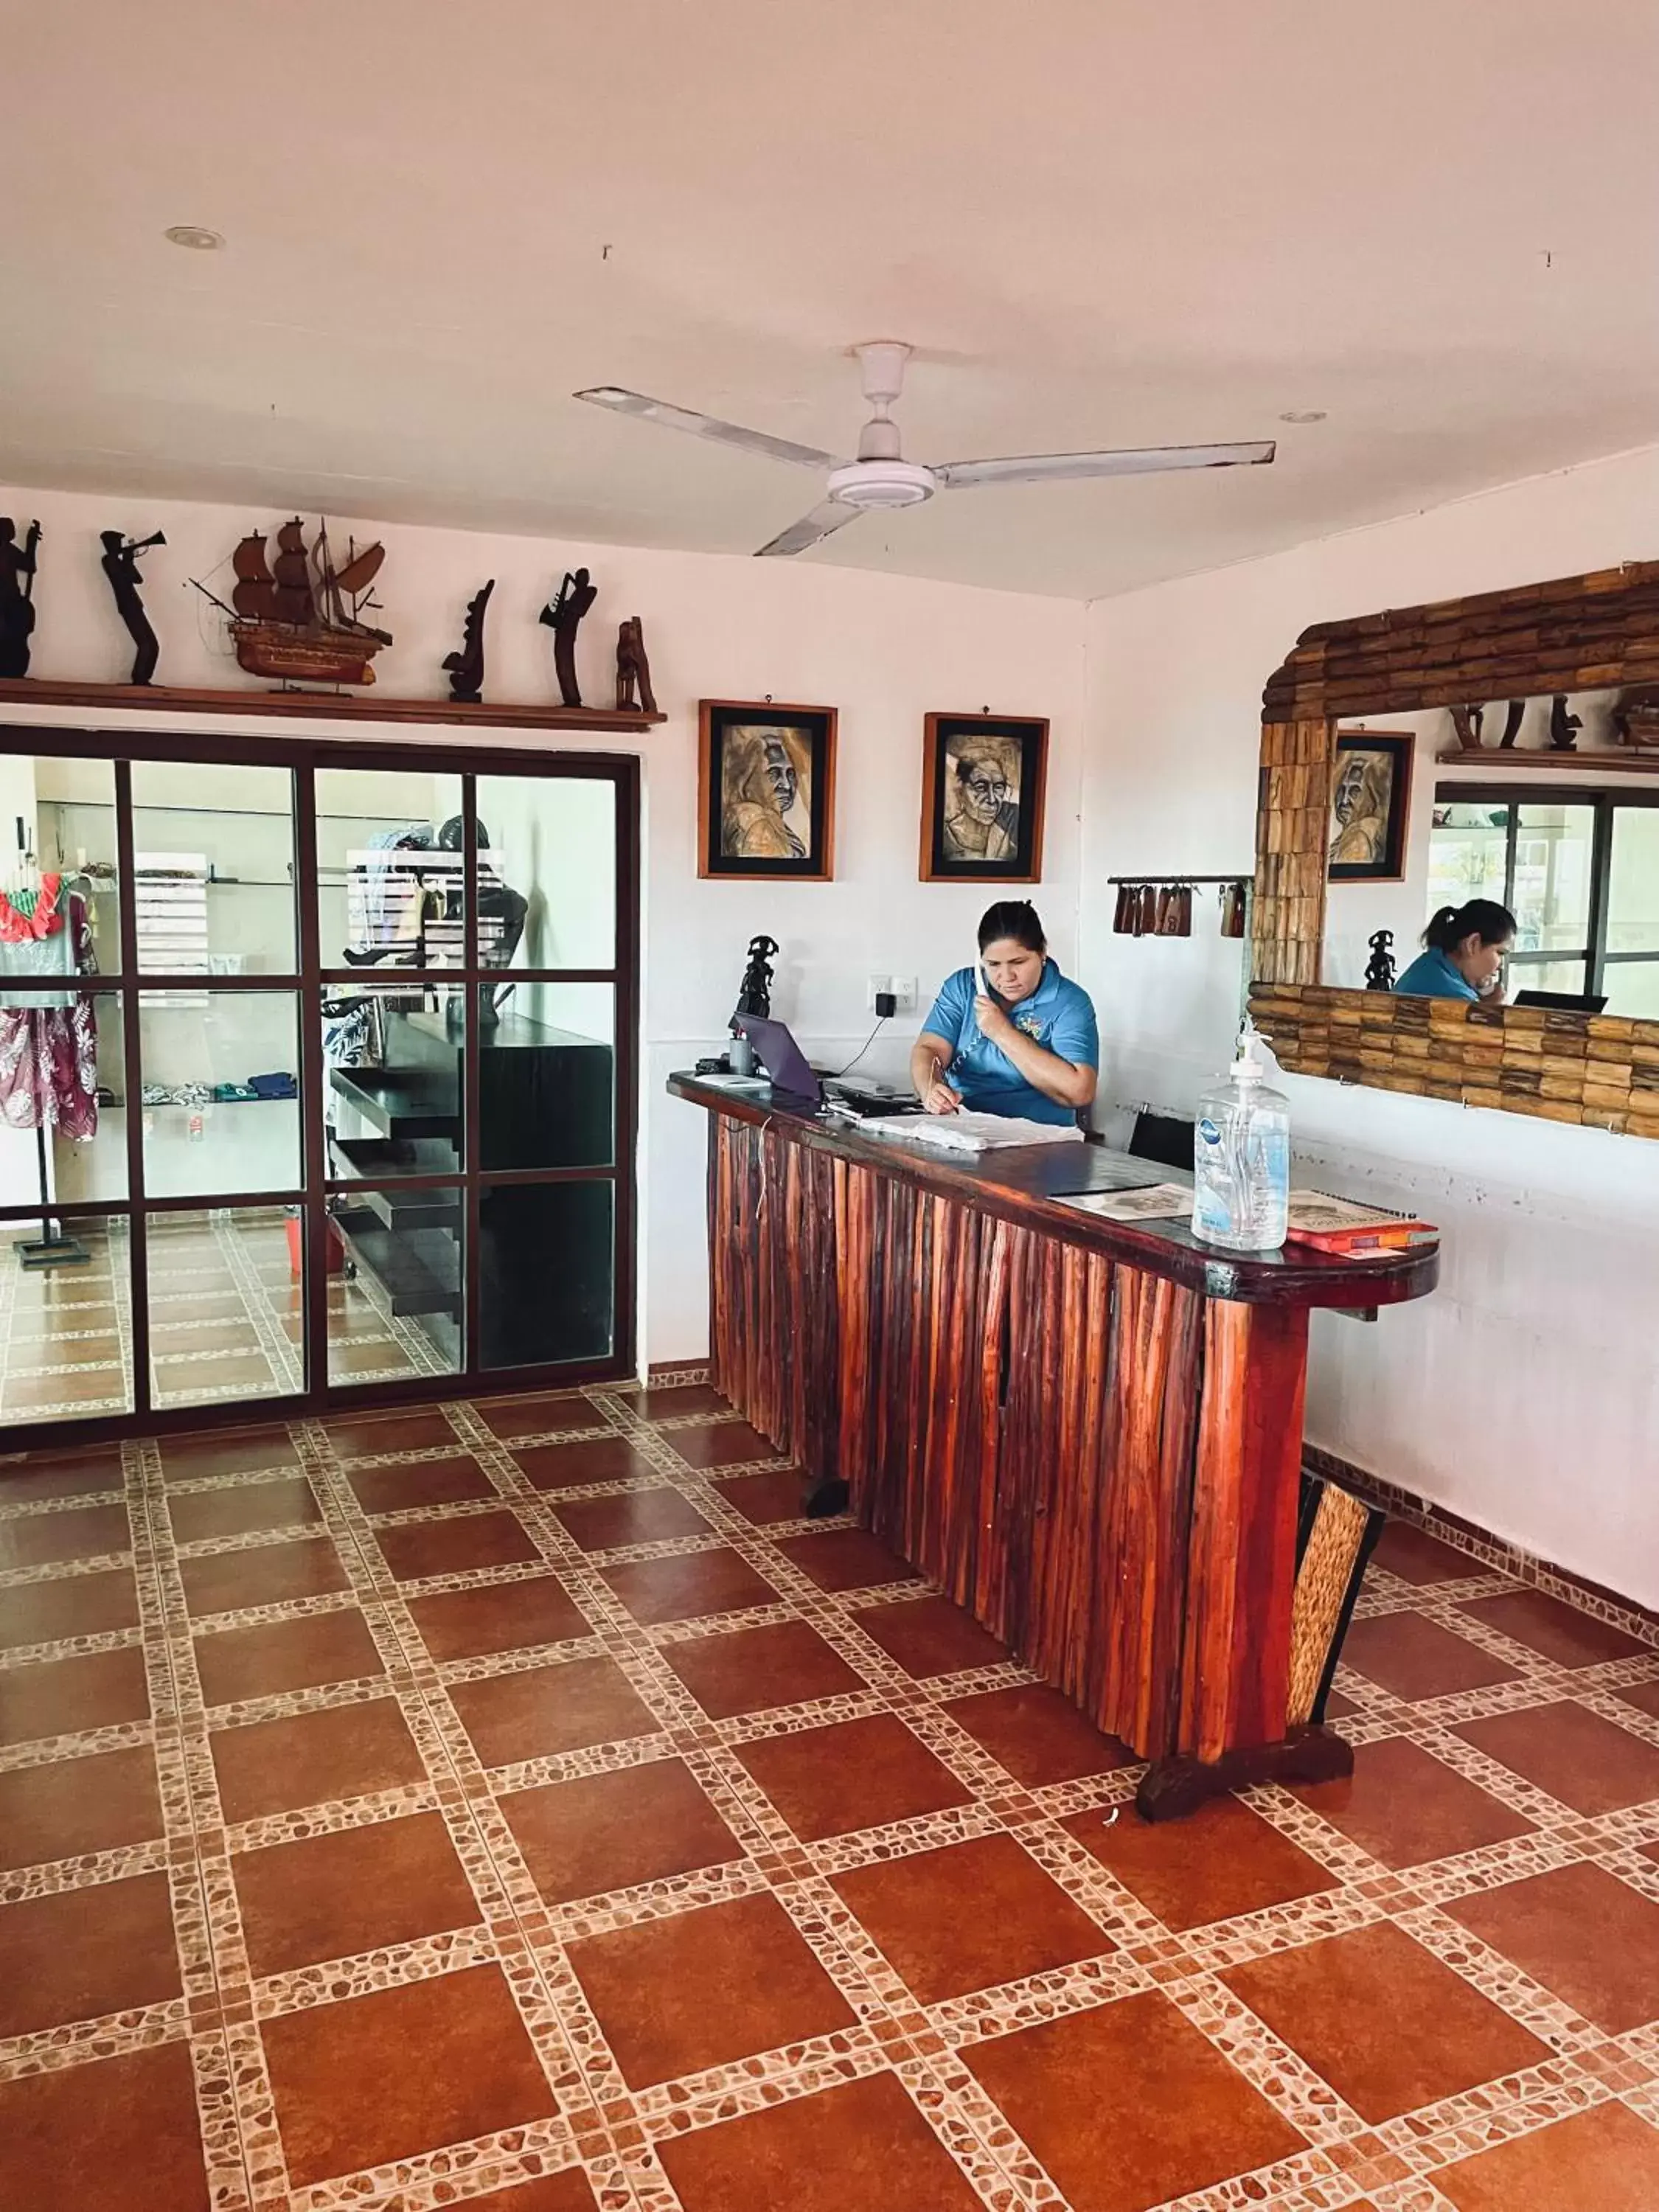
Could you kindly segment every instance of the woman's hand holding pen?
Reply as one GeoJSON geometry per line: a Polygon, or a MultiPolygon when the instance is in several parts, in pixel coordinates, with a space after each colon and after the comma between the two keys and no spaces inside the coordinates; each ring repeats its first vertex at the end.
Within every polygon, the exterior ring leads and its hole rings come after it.
{"type": "Polygon", "coordinates": [[[954,1114],[961,1109],[961,1097],[943,1079],[937,1060],[933,1063],[933,1079],[921,1095],[925,1111],[935,1115],[954,1114]]]}

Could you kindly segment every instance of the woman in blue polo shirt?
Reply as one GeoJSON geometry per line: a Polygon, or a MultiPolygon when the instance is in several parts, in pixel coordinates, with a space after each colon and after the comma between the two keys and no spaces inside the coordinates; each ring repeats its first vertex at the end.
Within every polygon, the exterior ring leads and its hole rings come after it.
{"type": "Polygon", "coordinates": [[[1504,1003],[1500,977],[1504,956],[1512,949],[1517,927],[1515,916],[1498,902],[1474,897],[1460,908],[1443,907],[1432,916],[1421,936],[1425,949],[1406,969],[1393,987],[1396,994],[1462,1000],[1492,1006],[1504,1003]]]}
{"type": "Polygon", "coordinates": [[[939,1115],[967,1109],[1060,1124],[1073,1122],[1096,1096],[1098,1045],[1095,1011],[1087,993],[1064,975],[1047,954],[1043,928],[1030,902],[1005,901],[990,907],[979,925],[980,965],[990,991],[983,990],[971,967],[947,977],[912,1051],[911,1080],[927,1110],[939,1115]]]}

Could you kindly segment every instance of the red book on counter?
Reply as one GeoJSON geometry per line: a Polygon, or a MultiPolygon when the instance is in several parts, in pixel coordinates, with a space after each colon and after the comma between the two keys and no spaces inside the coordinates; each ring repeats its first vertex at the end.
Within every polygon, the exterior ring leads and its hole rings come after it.
{"type": "Polygon", "coordinates": [[[1347,1257],[1405,1249],[1437,1241],[1439,1231],[1433,1224],[1384,1209],[1365,1206],[1320,1192],[1292,1190],[1289,1197],[1286,1240],[1347,1257]]]}

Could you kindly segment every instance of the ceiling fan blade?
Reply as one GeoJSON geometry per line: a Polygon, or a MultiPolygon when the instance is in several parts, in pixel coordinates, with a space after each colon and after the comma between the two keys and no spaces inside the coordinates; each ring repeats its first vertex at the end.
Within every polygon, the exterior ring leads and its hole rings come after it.
{"type": "Polygon", "coordinates": [[[841,500],[826,500],[760,549],[755,557],[790,556],[802,551],[856,520],[864,510],[841,500]]]}
{"type": "Polygon", "coordinates": [[[1170,471],[1266,465],[1274,460],[1275,442],[1264,441],[990,459],[931,465],[933,476],[945,487],[960,488],[991,483],[1024,483],[1111,477],[1170,471]]]}
{"type": "Polygon", "coordinates": [[[665,427],[785,461],[827,471],[843,464],[835,455],[744,428],[617,387],[605,386],[580,390],[573,395],[576,398],[665,427]]]}

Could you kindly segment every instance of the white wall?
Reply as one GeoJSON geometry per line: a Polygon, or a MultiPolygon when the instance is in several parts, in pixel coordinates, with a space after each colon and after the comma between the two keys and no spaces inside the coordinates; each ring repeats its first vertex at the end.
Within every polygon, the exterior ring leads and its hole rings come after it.
{"type": "MultiPolygon", "coordinates": [[[[1290,1077],[1297,1167],[1334,1188],[1422,1210],[1445,1229],[1441,1288],[1433,1297],[1364,1327],[1332,1316],[1317,1319],[1307,1421],[1311,1439],[1531,1549],[1652,1606],[1659,1590],[1659,1146],[1518,1117],[1290,1077]]],[[[1261,689],[1309,623],[1606,567],[1659,552],[1659,453],[1648,452],[1529,483],[1287,554],[1097,605],[1091,610],[1080,978],[1097,994],[1107,1048],[1106,1097],[1183,1109],[1225,1056],[1237,1008],[1243,947],[1216,936],[1212,915],[1191,940],[1115,938],[1106,876],[1133,869],[1248,869],[1252,853],[1261,689]]]]}
{"type": "MultiPolygon", "coordinates": [[[[590,559],[601,596],[584,629],[580,672],[590,703],[611,703],[617,622],[641,616],[665,726],[611,746],[536,732],[521,741],[539,755],[570,748],[638,751],[645,782],[641,1145],[643,1360],[700,1358],[707,1350],[702,1114],[663,1095],[664,1078],[722,1040],[750,934],[765,929],[782,944],[774,1006],[811,1050],[852,1054],[868,1034],[866,978],[879,971],[916,975],[922,1012],[939,977],[963,963],[982,900],[974,890],[916,882],[923,715],[933,709],[1047,714],[1052,720],[1045,878],[1035,893],[1062,965],[1074,963],[1085,612],[1076,605],[788,562],[724,558],[404,528],[378,532],[331,516],[331,535],[383,536],[389,553],[378,587],[396,643],[377,660],[378,687],[387,696],[446,696],[441,659],[459,642],[466,600],[492,574],[485,696],[496,701],[555,699],[549,635],[535,617],[567,567],[590,559]],[[761,697],[840,708],[836,881],[826,885],[698,882],[696,872],[696,702],[700,696],[761,697]]],[[[131,655],[98,566],[100,529],[166,530],[168,544],[146,557],[146,602],[162,644],[158,681],[260,689],[228,658],[222,619],[188,587],[192,574],[223,592],[231,548],[247,529],[283,517],[243,510],[12,489],[0,492],[0,511],[45,525],[33,672],[37,677],[122,681],[131,655]]],[[[899,1074],[919,1018],[896,1024],[862,1065],[899,1074]]],[[[471,732],[396,727],[385,733],[398,745],[464,744],[471,732]]],[[[76,720],[72,714],[9,708],[7,721],[76,720]]],[[[478,732],[480,745],[513,744],[512,732],[478,732]]],[[[225,717],[217,727],[257,730],[258,718],[225,717]]],[[[183,726],[198,738],[216,722],[194,716],[183,726]]],[[[118,710],[97,716],[103,727],[135,719],[118,710]]],[[[362,742],[362,726],[339,724],[336,732],[362,742]]]]}

